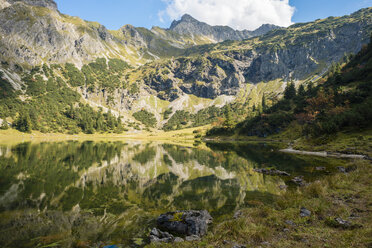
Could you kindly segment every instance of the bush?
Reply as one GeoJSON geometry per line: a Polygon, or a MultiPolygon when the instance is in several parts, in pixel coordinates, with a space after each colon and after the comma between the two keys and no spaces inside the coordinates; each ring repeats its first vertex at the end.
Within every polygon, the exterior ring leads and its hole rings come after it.
{"type": "Polygon", "coordinates": [[[133,116],[134,118],[142,123],[147,126],[151,127],[155,127],[157,123],[155,116],[151,113],[145,110],[141,110],[141,111],[134,113],[133,116]]]}

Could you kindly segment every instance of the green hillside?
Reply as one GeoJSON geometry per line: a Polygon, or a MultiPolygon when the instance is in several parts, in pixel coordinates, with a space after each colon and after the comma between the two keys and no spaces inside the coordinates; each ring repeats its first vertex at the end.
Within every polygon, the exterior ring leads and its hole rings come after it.
{"type": "Polygon", "coordinates": [[[247,136],[269,137],[276,134],[287,136],[289,135],[292,139],[303,137],[310,139],[316,139],[317,143],[321,143],[328,142],[333,135],[339,132],[349,131],[360,132],[371,129],[372,114],[371,110],[372,102],[372,41],[369,45],[365,45],[359,53],[353,56],[347,56],[342,63],[334,64],[325,76],[319,80],[318,85],[308,84],[307,87],[300,85],[297,89],[293,83],[288,85],[284,92],[284,97],[276,103],[270,107],[266,106],[264,100],[261,106],[262,110],[256,112],[256,116],[247,118],[246,120],[237,124],[235,128],[217,127],[208,132],[209,135],[216,135],[235,134],[247,136]]]}

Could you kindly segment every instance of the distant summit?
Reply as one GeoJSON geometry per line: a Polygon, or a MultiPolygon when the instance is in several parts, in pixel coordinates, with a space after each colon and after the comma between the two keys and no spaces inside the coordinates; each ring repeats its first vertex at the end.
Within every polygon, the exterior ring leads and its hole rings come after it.
{"type": "Polygon", "coordinates": [[[181,35],[187,35],[206,36],[215,41],[216,42],[221,42],[227,40],[242,40],[247,39],[253,37],[262,35],[272,30],[280,28],[280,27],[275,25],[269,24],[265,24],[256,30],[252,31],[245,30],[241,31],[232,29],[231,27],[225,26],[212,26],[206,23],[199,21],[188,14],[184,14],[179,21],[173,21],[169,29],[181,35]]]}

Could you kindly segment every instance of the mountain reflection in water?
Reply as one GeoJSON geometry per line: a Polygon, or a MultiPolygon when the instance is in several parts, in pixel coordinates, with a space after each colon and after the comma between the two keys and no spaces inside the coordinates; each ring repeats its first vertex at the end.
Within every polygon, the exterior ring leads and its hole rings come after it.
{"type": "Polygon", "coordinates": [[[44,143],[39,144],[23,143],[12,147],[0,146],[0,231],[0,243],[1,247],[24,246],[33,247],[38,244],[55,243],[64,246],[73,246],[78,240],[90,243],[101,241],[117,242],[122,244],[130,243],[132,239],[145,236],[150,228],[155,225],[154,219],[162,212],[179,209],[206,209],[216,218],[231,215],[239,208],[248,206],[250,201],[259,201],[270,205],[277,195],[283,192],[278,186],[285,184],[286,177],[267,176],[254,172],[254,168],[275,167],[293,174],[301,174],[310,177],[318,176],[313,171],[314,166],[336,167],[332,159],[312,158],[276,153],[270,147],[259,145],[238,145],[214,144],[205,149],[184,147],[166,144],[133,142],[128,143],[118,142],[72,142],[44,143]]]}

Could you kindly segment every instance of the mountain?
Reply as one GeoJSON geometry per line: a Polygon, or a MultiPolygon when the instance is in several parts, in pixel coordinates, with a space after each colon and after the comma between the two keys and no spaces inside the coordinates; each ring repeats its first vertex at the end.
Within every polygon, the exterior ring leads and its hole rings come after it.
{"type": "Polygon", "coordinates": [[[363,9],[348,16],[327,18],[308,23],[295,24],[287,28],[279,28],[267,24],[254,31],[236,31],[228,27],[215,27],[202,23],[187,15],[172,23],[169,29],[154,27],[150,30],[126,25],[118,30],[109,30],[100,24],[61,14],[52,0],[34,0],[20,1],[0,0],[0,71],[1,79],[0,118],[12,124],[29,122],[32,129],[48,132],[75,132],[114,131],[153,128],[159,128],[167,130],[203,125],[218,121],[218,117],[224,117],[227,106],[233,104],[240,106],[239,118],[243,119],[251,113],[251,108],[260,104],[264,95],[270,105],[278,101],[289,81],[294,81],[297,85],[315,83],[326,73],[331,65],[351,53],[356,53],[368,42],[372,27],[372,8],[363,9]]]}
{"type": "Polygon", "coordinates": [[[211,26],[205,23],[200,22],[189,15],[185,13],[179,21],[173,21],[169,29],[169,30],[177,33],[183,35],[205,36],[216,42],[220,42],[228,40],[242,40],[265,34],[266,33],[272,30],[280,28],[280,27],[273,25],[267,24],[263,25],[255,31],[251,31],[245,30],[241,31],[235,30],[227,26],[211,26]]]}
{"type": "MultiPolygon", "coordinates": [[[[0,21],[0,33],[2,38],[0,44],[3,49],[0,58],[5,61],[26,67],[39,65],[45,62],[50,63],[63,63],[70,62],[80,67],[84,64],[100,57],[118,58],[136,66],[155,60],[161,57],[168,57],[180,55],[183,49],[195,45],[216,42],[206,35],[189,32],[183,32],[181,27],[177,28],[178,33],[156,27],[151,30],[126,25],[118,30],[107,30],[104,26],[94,22],[84,21],[77,17],[68,16],[60,13],[55,2],[51,0],[1,0],[0,21]]],[[[241,39],[241,36],[230,36],[231,39],[241,39]]]]}
{"type": "Polygon", "coordinates": [[[298,81],[313,81],[327,71],[328,67],[333,63],[340,61],[346,54],[359,52],[363,44],[368,43],[369,35],[372,30],[372,8],[362,10],[351,15],[337,18],[333,17],[309,23],[296,24],[284,29],[273,30],[262,36],[242,41],[228,41],[216,44],[194,47],[187,49],[184,56],[170,60],[155,62],[139,68],[143,82],[159,93],[158,97],[165,100],[173,100],[184,94],[192,94],[198,97],[214,99],[221,95],[227,95],[236,96],[248,84],[257,84],[261,82],[271,82],[276,81],[287,82],[291,80],[298,81]],[[155,73],[153,69],[160,66],[164,73],[155,73]],[[165,87],[169,91],[163,91],[165,87]]]}
{"type": "MultiPolygon", "coordinates": [[[[249,117],[234,128],[229,127],[215,128],[209,131],[209,136],[220,135],[231,135],[235,134],[243,135],[265,137],[275,134],[284,135],[290,135],[291,139],[296,140],[310,146],[327,144],[331,140],[335,139],[340,132],[353,134],[367,130],[366,133],[370,132],[372,120],[372,115],[370,109],[372,105],[372,33],[369,44],[364,46],[358,54],[346,57],[345,60],[331,67],[327,74],[322,77],[319,83],[316,87],[309,85],[305,88],[302,84],[297,91],[294,84],[289,84],[285,90],[284,97],[279,101],[270,107],[262,106],[261,112],[256,110],[254,115],[249,117]]],[[[345,141],[343,137],[338,137],[343,145],[337,148],[339,152],[349,153],[351,149],[356,149],[344,145],[345,141]]],[[[361,146],[360,150],[365,154],[371,155],[371,151],[366,144],[361,146]]],[[[364,140],[363,136],[359,136],[359,139],[364,140]]]]}

